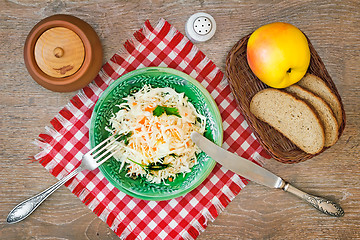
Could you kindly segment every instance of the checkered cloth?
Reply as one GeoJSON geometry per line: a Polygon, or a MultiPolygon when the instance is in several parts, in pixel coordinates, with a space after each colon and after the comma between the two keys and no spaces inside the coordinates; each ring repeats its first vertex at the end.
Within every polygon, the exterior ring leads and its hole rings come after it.
{"type": "MultiPolygon", "coordinates": [[[[224,142],[223,147],[228,150],[260,164],[261,160],[269,157],[256,140],[243,117],[239,111],[223,73],[200,51],[185,37],[165,20],[161,19],[155,28],[147,21],[142,29],[136,32],[133,39],[126,42],[123,49],[114,55],[103,67],[98,75],[91,84],[79,91],[51,122],[52,127],[46,127],[46,134],[40,134],[37,143],[43,150],[34,157],[52,174],[59,179],[65,176],[79,166],[82,157],[89,149],[89,134],[90,118],[95,104],[102,92],[114,81],[124,74],[136,69],[153,66],[169,67],[182,71],[199,81],[211,94],[218,106],[223,120],[224,136],[224,142]]],[[[217,164],[212,172],[205,181],[194,190],[184,196],[166,201],[147,201],[134,198],[120,191],[107,181],[99,170],[81,172],[65,185],[105,222],[110,226],[121,239],[194,239],[206,228],[208,220],[213,221],[218,215],[239,192],[247,184],[247,180],[217,164]]]]}

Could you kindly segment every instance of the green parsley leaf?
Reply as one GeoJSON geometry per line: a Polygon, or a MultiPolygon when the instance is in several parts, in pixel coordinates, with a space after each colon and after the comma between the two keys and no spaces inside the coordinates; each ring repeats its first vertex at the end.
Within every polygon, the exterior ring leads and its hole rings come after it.
{"type": "Polygon", "coordinates": [[[181,114],[180,116],[178,109],[174,107],[173,108],[165,107],[164,106],[166,114],[169,115],[174,115],[180,118],[181,118],[181,114]]]}
{"type": "Polygon", "coordinates": [[[165,111],[164,107],[163,107],[159,105],[157,105],[155,109],[153,111],[153,115],[158,117],[162,115],[165,111]]]}
{"type": "Polygon", "coordinates": [[[170,163],[166,164],[165,164],[161,162],[155,162],[155,163],[153,162],[147,165],[142,164],[138,163],[133,160],[129,158],[127,159],[134,163],[142,167],[145,171],[149,172],[150,171],[155,171],[162,170],[171,166],[171,164],[170,163]]]}
{"type": "Polygon", "coordinates": [[[170,164],[166,164],[158,162],[154,163],[151,163],[145,167],[150,171],[155,171],[162,170],[170,166],[170,164]]]}
{"type": "Polygon", "coordinates": [[[164,112],[168,115],[174,115],[180,118],[181,118],[181,114],[180,116],[178,109],[175,107],[168,107],[157,105],[157,106],[153,111],[153,115],[158,117],[162,115],[164,112]]]}

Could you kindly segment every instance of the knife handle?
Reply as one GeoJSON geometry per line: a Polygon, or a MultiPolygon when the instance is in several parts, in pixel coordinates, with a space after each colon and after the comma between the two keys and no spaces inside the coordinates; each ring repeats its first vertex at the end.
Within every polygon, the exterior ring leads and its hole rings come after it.
{"type": "Polygon", "coordinates": [[[344,216],[344,212],[342,208],[337,204],[331,201],[321,197],[315,196],[312,195],[304,192],[296,188],[288,183],[286,183],[282,189],[287,192],[291,193],[307,202],[315,208],[321,212],[331,216],[338,217],[344,216]]]}

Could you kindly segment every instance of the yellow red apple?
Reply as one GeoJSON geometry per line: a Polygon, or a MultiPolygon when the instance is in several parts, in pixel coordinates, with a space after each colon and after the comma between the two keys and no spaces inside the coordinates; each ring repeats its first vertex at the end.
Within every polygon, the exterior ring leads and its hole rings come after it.
{"type": "Polygon", "coordinates": [[[306,74],[310,61],[310,52],[307,39],[303,33],[296,27],[288,23],[278,22],[262,26],[253,32],[250,37],[247,44],[247,60],[250,67],[254,74],[263,82],[273,88],[285,88],[299,81],[306,74]]]}

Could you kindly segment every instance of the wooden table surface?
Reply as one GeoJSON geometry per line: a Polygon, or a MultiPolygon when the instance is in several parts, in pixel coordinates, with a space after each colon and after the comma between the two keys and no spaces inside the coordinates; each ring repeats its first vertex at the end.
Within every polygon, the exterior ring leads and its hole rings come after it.
{"type": "Polygon", "coordinates": [[[60,0],[48,1],[22,0],[8,1],[1,0],[0,5],[0,77],[1,81],[0,110],[0,152],[0,239],[119,239],[110,229],[76,197],[67,188],[62,187],[26,220],[14,225],[5,224],[5,219],[8,213],[16,204],[53,184],[57,180],[38,163],[28,164],[29,158],[40,150],[31,143],[55,115],[77,92],[57,93],[43,88],[34,81],[27,72],[23,58],[23,48],[26,37],[33,26],[42,19],[53,14],[64,13],[74,15],[88,22],[97,31],[103,46],[105,63],[122,45],[148,18],[154,25],[162,16],[183,33],[186,20],[194,13],[201,11],[209,13],[215,18],[218,28],[214,38],[197,46],[224,71],[227,52],[242,37],[264,24],[277,21],[282,21],[294,24],[306,33],[325,64],[336,85],[344,103],[347,120],[347,124],[343,135],[334,146],[319,156],[300,164],[286,165],[273,160],[266,161],[265,167],[304,190],[317,195],[323,196],[340,203],[346,213],[342,218],[329,217],[318,212],[290,194],[251,183],[236,197],[214,222],[210,222],[206,230],[197,238],[202,240],[209,239],[360,239],[360,165],[359,161],[360,139],[359,132],[360,126],[360,4],[359,0],[337,1],[332,0],[314,1],[300,1],[296,0],[280,1],[163,1],[159,0],[137,1],[121,1],[109,0],[65,1],[60,0]]]}

